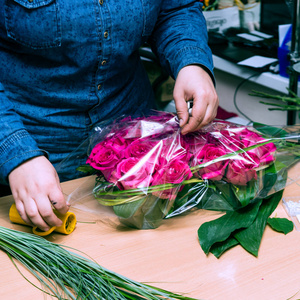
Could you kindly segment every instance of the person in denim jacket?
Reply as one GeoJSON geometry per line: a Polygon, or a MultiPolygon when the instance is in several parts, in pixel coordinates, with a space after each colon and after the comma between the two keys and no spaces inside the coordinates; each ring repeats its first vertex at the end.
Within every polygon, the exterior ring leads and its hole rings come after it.
{"type": "Polygon", "coordinates": [[[60,182],[74,178],[79,175],[75,171],[76,167],[85,163],[75,158],[61,170],[58,165],[86,139],[94,124],[108,118],[114,118],[122,114],[133,114],[139,111],[144,112],[155,106],[154,94],[139,56],[139,47],[148,41],[161,64],[176,81],[173,94],[183,134],[196,130],[212,121],[217,112],[218,100],[214,85],[212,55],[207,43],[206,26],[199,1],[185,0],[97,0],[0,0],[0,184],[9,184],[19,213],[25,221],[46,230],[51,226],[60,225],[60,221],[52,211],[52,206],[62,213],[69,210],[60,187],[60,182]],[[188,112],[186,102],[192,99],[194,104],[191,117],[188,112]]]}

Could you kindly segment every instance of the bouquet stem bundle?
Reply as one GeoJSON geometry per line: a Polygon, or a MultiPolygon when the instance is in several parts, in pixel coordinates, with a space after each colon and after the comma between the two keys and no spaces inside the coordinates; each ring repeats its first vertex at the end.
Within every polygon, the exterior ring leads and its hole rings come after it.
{"type": "Polygon", "coordinates": [[[134,281],[104,268],[95,262],[82,256],[64,249],[61,245],[50,242],[36,235],[20,232],[0,226],[0,247],[9,257],[16,266],[13,258],[20,262],[24,266],[33,274],[44,287],[43,292],[59,299],[101,299],[105,300],[116,299],[151,299],[155,300],[164,299],[182,299],[193,300],[193,298],[183,296],[161,289],[134,281]]]}
{"type": "Polygon", "coordinates": [[[289,89],[288,90],[291,96],[286,96],[274,95],[258,91],[253,90],[249,95],[263,98],[276,100],[279,102],[277,103],[273,103],[262,101],[260,101],[260,103],[271,106],[269,109],[271,111],[275,110],[286,111],[300,111],[300,97],[289,89]],[[279,103],[282,102],[284,103],[279,103]]]}

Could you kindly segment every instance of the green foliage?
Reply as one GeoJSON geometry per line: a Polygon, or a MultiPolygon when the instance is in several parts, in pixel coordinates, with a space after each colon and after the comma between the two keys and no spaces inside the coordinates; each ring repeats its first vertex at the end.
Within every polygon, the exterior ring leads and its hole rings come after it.
{"type": "Polygon", "coordinates": [[[221,217],[215,220],[202,224],[198,230],[198,235],[200,244],[202,249],[207,255],[214,244],[219,243],[216,245],[220,246],[220,243],[226,241],[230,236],[234,232],[243,228],[249,227],[254,221],[257,215],[261,202],[257,202],[249,205],[245,208],[227,213],[221,217]]]}
{"type": "Polygon", "coordinates": [[[260,133],[270,136],[275,137],[286,137],[288,134],[284,129],[279,127],[271,126],[256,122],[254,122],[253,125],[254,128],[258,130],[259,130],[260,133]]]}
{"type": "Polygon", "coordinates": [[[293,222],[285,218],[269,218],[267,222],[268,225],[274,230],[286,234],[292,231],[294,227],[294,226],[293,222]]]}
{"type": "Polygon", "coordinates": [[[264,231],[269,217],[276,207],[281,199],[283,191],[278,192],[273,194],[265,199],[249,205],[237,211],[232,212],[228,212],[223,216],[215,220],[202,224],[198,230],[198,235],[200,244],[203,250],[207,254],[210,252],[218,258],[227,250],[237,245],[241,245],[244,249],[255,256],[257,256],[262,237],[264,231]]]}
{"type": "Polygon", "coordinates": [[[82,165],[78,167],[77,166],[76,170],[81,172],[83,173],[90,174],[94,174],[96,170],[94,168],[89,165],[82,165]]]}
{"type": "Polygon", "coordinates": [[[72,299],[106,300],[147,299],[151,300],[170,299],[180,299],[193,300],[193,299],[145,284],[134,281],[104,268],[95,262],[80,255],[70,251],[66,250],[67,247],[50,242],[43,238],[35,235],[16,231],[4,227],[0,227],[0,249],[6,252],[16,266],[13,258],[20,262],[26,268],[39,280],[43,287],[43,291],[51,296],[61,300],[72,299]]]}

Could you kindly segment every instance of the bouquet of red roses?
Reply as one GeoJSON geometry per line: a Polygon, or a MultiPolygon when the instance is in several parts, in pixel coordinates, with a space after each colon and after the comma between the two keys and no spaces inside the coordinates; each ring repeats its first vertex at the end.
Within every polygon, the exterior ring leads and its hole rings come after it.
{"type": "Polygon", "coordinates": [[[233,211],[245,206],[284,188],[287,183],[286,170],[299,156],[294,147],[290,147],[287,141],[293,143],[299,139],[299,135],[291,134],[280,128],[261,127],[261,131],[245,126],[241,126],[223,121],[216,121],[202,129],[186,135],[181,135],[177,116],[170,113],[156,112],[149,116],[135,118],[127,117],[115,121],[103,127],[99,124],[91,138],[90,145],[91,149],[87,161],[90,169],[97,173],[97,179],[93,193],[99,203],[113,207],[121,222],[129,226],[139,228],[153,228],[158,227],[163,218],[178,215],[194,207],[209,209],[233,211]]]}

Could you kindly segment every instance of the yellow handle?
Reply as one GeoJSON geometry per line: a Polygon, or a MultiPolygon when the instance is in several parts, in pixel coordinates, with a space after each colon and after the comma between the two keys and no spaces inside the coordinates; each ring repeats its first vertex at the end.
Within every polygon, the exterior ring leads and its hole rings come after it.
{"type": "MultiPolygon", "coordinates": [[[[75,214],[71,212],[67,212],[66,214],[61,214],[55,210],[54,211],[54,212],[61,221],[63,222],[61,226],[57,227],[53,226],[47,231],[42,231],[38,228],[37,227],[33,227],[33,233],[40,236],[44,236],[48,235],[54,231],[57,232],[64,234],[69,234],[73,232],[75,228],[76,224],[76,218],[75,214]]],[[[12,205],[9,212],[9,217],[11,222],[20,224],[30,226],[30,225],[23,221],[18,212],[15,204],[12,204],[12,205]]]]}

